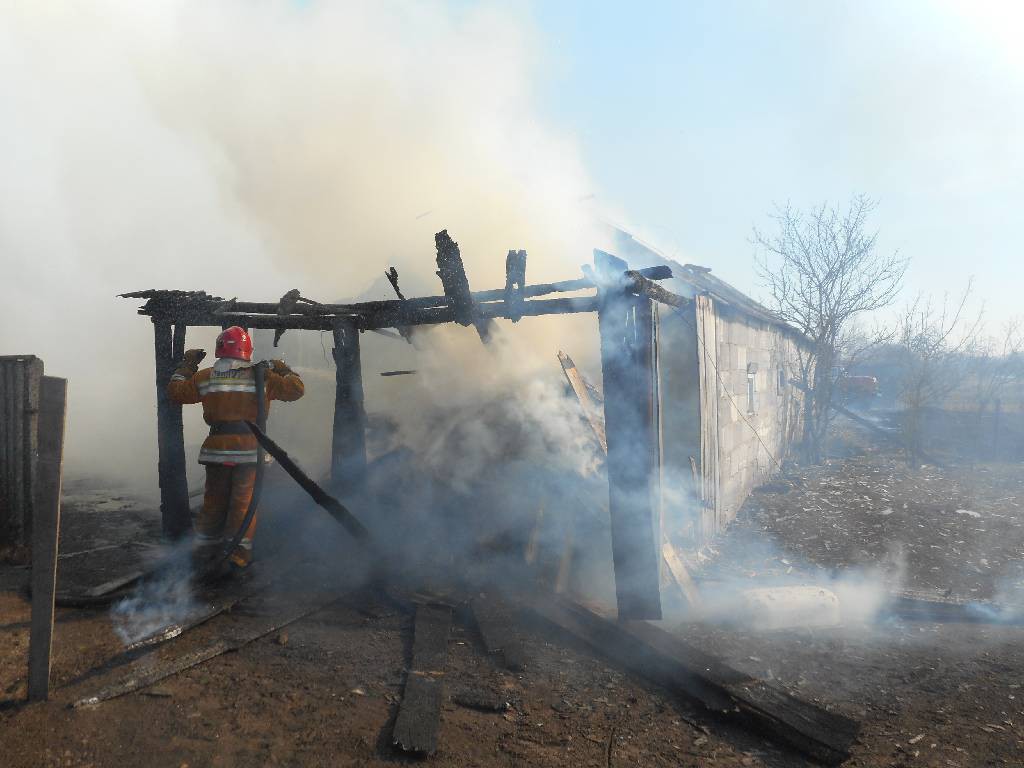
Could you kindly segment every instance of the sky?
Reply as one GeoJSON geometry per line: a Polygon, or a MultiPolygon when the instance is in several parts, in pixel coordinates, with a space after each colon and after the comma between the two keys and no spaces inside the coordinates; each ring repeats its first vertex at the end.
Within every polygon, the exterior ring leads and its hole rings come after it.
{"type": "Polygon", "coordinates": [[[534,76],[542,115],[576,140],[598,207],[680,261],[704,264],[741,289],[758,295],[750,236],[753,225],[769,228],[773,205],[788,202],[802,209],[825,202],[843,204],[856,192],[877,199],[878,247],[911,258],[905,293],[958,294],[974,276],[976,305],[984,301],[987,323],[994,327],[1023,312],[1019,305],[1020,260],[1024,248],[1024,49],[1014,31],[1024,29],[1024,4],[1015,2],[809,2],[801,0],[631,3],[564,0],[528,6],[542,56],[534,76]]]}

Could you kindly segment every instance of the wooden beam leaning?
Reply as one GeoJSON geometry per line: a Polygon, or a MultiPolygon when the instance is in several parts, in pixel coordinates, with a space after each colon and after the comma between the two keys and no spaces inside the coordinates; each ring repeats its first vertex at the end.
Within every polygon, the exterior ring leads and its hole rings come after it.
{"type": "Polygon", "coordinates": [[[32,570],[31,574],[32,594],[28,674],[28,697],[30,701],[43,701],[48,698],[55,601],[57,557],[59,536],[62,465],[65,425],[67,380],[59,378],[43,376],[41,383],[39,426],[39,439],[38,480],[36,485],[32,537],[32,570]]]}
{"type": "Polygon", "coordinates": [[[406,681],[403,696],[393,730],[393,744],[406,751],[432,755],[437,749],[444,671],[446,663],[448,637],[452,618],[452,609],[445,605],[417,605],[414,629],[412,660],[406,681]]]}
{"type": "Polygon", "coordinates": [[[353,321],[346,319],[335,319],[332,330],[334,339],[333,355],[336,365],[336,390],[332,442],[331,483],[333,490],[344,496],[358,492],[364,487],[367,467],[366,448],[366,417],[361,366],[359,330],[353,321]]]}
{"type": "Polygon", "coordinates": [[[656,626],[644,621],[615,622],[608,620],[577,604],[537,594],[530,604],[531,609],[543,619],[612,660],[675,692],[696,700],[708,710],[760,733],[776,742],[781,742],[827,765],[837,765],[847,758],[859,728],[858,722],[796,698],[772,683],[756,679],[687,644],[656,626]]]}
{"type": "MultiPolygon", "coordinates": [[[[191,527],[185,460],[183,425],[181,406],[171,401],[167,391],[167,386],[174,371],[175,362],[183,356],[186,324],[179,321],[173,325],[170,319],[159,315],[153,317],[155,358],[158,447],[158,475],[160,491],[160,505],[163,536],[170,540],[177,540],[187,533],[191,527]]],[[[212,325],[220,325],[221,321],[217,319],[212,325]]]]}
{"type": "MultiPolygon", "coordinates": [[[[607,467],[613,556],[619,619],[661,619],[659,544],[655,535],[655,486],[659,475],[657,463],[657,440],[653,408],[653,323],[651,301],[645,297],[630,296],[617,287],[600,289],[598,316],[601,348],[605,425],[608,451],[607,467]]],[[[601,251],[595,251],[595,261],[599,274],[608,277],[607,284],[614,286],[614,276],[628,268],[625,262],[601,251]]]]}
{"type": "Polygon", "coordinates": [[[578,369],[570,356],[559,350],[558,358],[567,380],[581,406],[583,412],[604,454],[607,455],[607,440],[603,412],[603,396],[599,400],[583,375],[578,369]]]}

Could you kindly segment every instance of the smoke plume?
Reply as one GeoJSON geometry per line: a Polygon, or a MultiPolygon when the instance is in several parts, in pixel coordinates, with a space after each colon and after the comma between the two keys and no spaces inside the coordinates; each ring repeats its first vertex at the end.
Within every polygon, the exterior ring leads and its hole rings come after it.
{"type": "MultiPolygon", "coordinates": [[[[0,149],[0,254],[5,321],[0,327],[0,350],[38,354],[50,373],[70,378],[68,471],[103,473],[155,487],[155,426],[151,330],[116,293],[148,287],[202,289],[227,297],[274,300],[292,286],[323,302],[359,294],[389,264],[396,264],[408,286],[434,291],[432,233],[447,228],[460,243],[475,288],[500,286],[508,248],[528,249],[531,281],[572,277],[590,254],[589,218],[576,202],[590,190],[573,145],[541,121],[530,89],[544,67],[528,22],[513,12],[486,6],[456,10],[442,3],[297,3],[291,2],[5,3],[0,26],[0,83],[5,94],[0,149]]],[[[534,320],[516,329],[545,341],[536,353],[553,365],[555,344],[534,320]]],[[[197,409],[186,410],[187,439],[196,443],[203,432],[197,409]]],[[[213,329],[189,332],[188,346],[212,347],[213,329]]],[[[448,367],[505,365],[468,354],[448,367]]],[[[458,342],[431,345],[437,356],[458,342]]],[[[457,328],[431,334],[473,333],[457,328]]],[[[507,378],[513,390],[523,376],[507,378]]]]}

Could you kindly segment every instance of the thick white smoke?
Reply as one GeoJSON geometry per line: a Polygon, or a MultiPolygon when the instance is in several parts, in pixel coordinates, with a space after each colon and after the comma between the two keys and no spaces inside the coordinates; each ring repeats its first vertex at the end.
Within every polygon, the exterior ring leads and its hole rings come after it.
{"type": "MultiPolygon", "coordinates": [[[[505,251],[527,248],[532,281],[574,276],[594,243],[578,200],[590,190],[572,144],[543,124],[530,92],[545,63],[532,42],[530,25],[515,13],[491,8],[455,9],[443,3],[297,2],[35,3],[7,2],[0,11],[0,168],[0,291],[3,307],[0,353],[37,353],[52,374],[70,377],[68,470],[134,476],[143,486],[155,486],[155,426],[151,328],[117,292],[150,287],[203,289],[226,296],[273,300],[292,286],[321,301],[358,294],[392,262],[412,284],[438,289],[433,274],[433,233],[446,227],[460,243],[475,288],[496,287],[502,283],[505,251]]],[[[211,347],[213,331],[190,332],[188,345],[211,347]]],[[[202,430],[195,407],[186,416],[190,440],[202,430]]],[[[554,367],[555,340],[547,338],[538,353],[554,367]]]]}

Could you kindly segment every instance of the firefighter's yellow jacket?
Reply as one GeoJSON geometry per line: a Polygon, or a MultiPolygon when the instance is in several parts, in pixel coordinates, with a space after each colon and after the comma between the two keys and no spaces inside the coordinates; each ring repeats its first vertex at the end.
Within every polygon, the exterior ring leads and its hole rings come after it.
{"type": "MultiPolygon", "coordinates": [[[[173,401],[182,404],[202,403],[204,419],[211,427],[211,432],[201,447],[199,463],[227,465],[253,464],[257,462],[257,441],[244,425],[244,420],[255,421],[257,417],[255,373],[252,363],[228,358],[217,359],[215,366],[197,371],[187,365],[181,366],[172,377],[168,385],[168,394],[173,401]]],[[[283,375],[268,369],[264,377],[268,412],[271,400],[296,401],[304,395],[304,384],[299,376],[290,370],[283,375]]]]}

